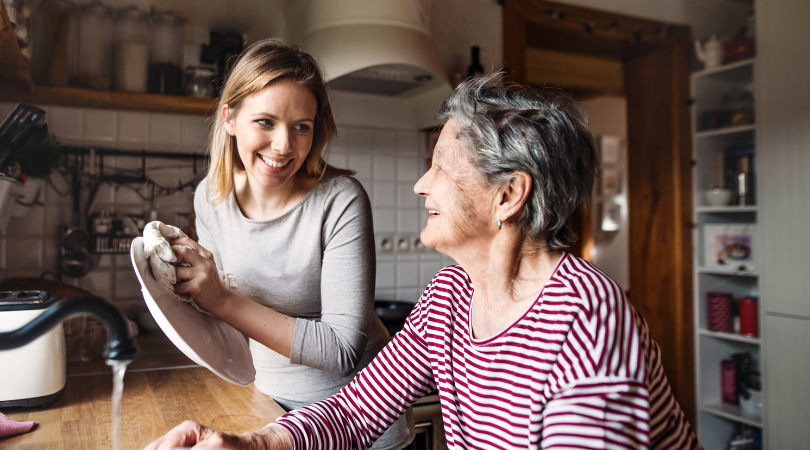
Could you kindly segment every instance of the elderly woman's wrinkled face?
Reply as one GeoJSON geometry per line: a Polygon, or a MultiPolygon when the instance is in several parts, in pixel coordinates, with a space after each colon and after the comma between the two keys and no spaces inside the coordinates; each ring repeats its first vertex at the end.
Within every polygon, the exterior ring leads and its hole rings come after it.
{"type": "Polygon", "coordinates": [[[469,161],[463,142],[457,138],[460,129],[456,118],[449,120],[444,127],[434,150],[431,169],[416,183],[414,189],[415,193],[425,198],[425,206],[429,213],[429,218],[425,227],[421,233],[421,240],[427,246],[449,255],[463,245],[469,245],[497,230],[494,208],[495,193],[493,189],[487,186],[484,176],[469,161]]]}

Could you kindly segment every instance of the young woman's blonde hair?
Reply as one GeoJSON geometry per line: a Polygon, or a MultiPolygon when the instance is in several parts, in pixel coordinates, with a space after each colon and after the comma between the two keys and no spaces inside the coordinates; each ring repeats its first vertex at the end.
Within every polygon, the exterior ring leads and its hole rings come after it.
{"type": "Polygon", "coordinates": [[[277,39],[267,39],[253,44],[242,54],[228,75],[218,102],[209,141],[210,165],[208,173],[207,190],[208,200],[216,205],[225,200],[234,189],[234,172],[245,169],[237,150],[236,138],[228,134],[225,128],[225,121],[237,115],[244,99],[260,91],[278,80],[289,80],[305,87],[313,93],[317,102],[317,111],[314,122],[312,147],[297,175],[318,178],[343,174],[353,174],[349,171],[335,168],[327,164],[328,145],[336,135],[337,131],[329,100],[320,70],[313,57],[297,47],[290,46],[277,39]],[[227,115],[224,119],[221,114],[224,105],[228,105],[227,115]]]}

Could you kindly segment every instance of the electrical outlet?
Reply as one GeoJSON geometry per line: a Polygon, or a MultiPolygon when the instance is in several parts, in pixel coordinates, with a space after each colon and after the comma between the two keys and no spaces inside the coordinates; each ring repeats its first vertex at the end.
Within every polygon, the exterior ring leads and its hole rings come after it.
{"type": "Polygon", "coordinates": [[[417,253],[427,253],[430,249],[423,244],[421,240],[421,234],[410,234],[410,240],[412,252],[417,253]]]}
{"type": "Polygon", "coordinates": [[[395,234],[393,240],[394,238],[395,253],[402,254],[406,254],[411,252],[411,241],[409,235],[395,234]]]}
{"type": "Polygon", "coordinates": [[[375,235],[375,248],[377,254],[389,254],[394,253],[394,234],[379,233],[375,235]]]}

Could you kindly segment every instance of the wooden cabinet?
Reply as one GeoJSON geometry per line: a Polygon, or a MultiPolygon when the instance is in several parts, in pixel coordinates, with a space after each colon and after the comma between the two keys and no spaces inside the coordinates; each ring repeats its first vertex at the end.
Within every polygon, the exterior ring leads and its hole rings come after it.
{"type": "MultiPolygon", "coordinates": [[[[745,113],[734,118],[738,123],[733,125],[730,113],[729,97],[753,91],[754,60],[750,59],[694,73],[692,77],[693,115],[693,196],[694,205],[693,267],[696,391],[697,419],[696,426],[699,440],[706,450],[725,450],[731,437],[739,427],[746,426],[756,430],[764,430],[761,416],[746,414],[740,406],[722,401],[722,361],[730,359],[732,355],[746,352],[752,355],[757,370],[761,372],[762,340],[758,336],[746,336],[739,333],[733,324],[731,330],[718,331],[717,322],[710,319],[723,313],[710,308],[708,298],[710,293],[730,293],[736,303],[739,298],[759,298],[759,274],[762,269],[755,261],[759,258],[757,241],[758,205],[754,202],[756,179],[753,168],[756,155],[754,145],[756,126],[745,113]],[[733,244],[748,248],[754,260],[741,254],[730,258],[717,253],[721,238],[740,239],[733,244]],[[710,204],[706,191],[715,187],[722,187],[732,191],[727,204],[710,204]],[[741,201],[738,194],[738,183],[747,188],[746,197],[741,201]],[[737,173],[747,167],[749,172],[738,180],[737,173]]],[[[756,323],[761,323],[758,310],[756,323]]]]}

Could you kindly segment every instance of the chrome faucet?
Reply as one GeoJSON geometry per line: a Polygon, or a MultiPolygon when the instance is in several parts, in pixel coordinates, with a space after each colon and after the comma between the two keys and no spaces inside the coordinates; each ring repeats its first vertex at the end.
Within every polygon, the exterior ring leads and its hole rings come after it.
{"type": "Polygon", "coordinates": [[[110,332],[110,339],[105,354],[105,359],[115,361],[131,361],[136,357],[138,348],[133,338],[130,338],[128,323],[123,311],[118,307],[101,298],[88,296],[82,297],[71,297],[61,300],[31,321],[17,330],[0,333],[0,351],[18,348],[28,344],[73,315],[82,314],[91,314],[102,320],[107,326],[110,332]]]}

